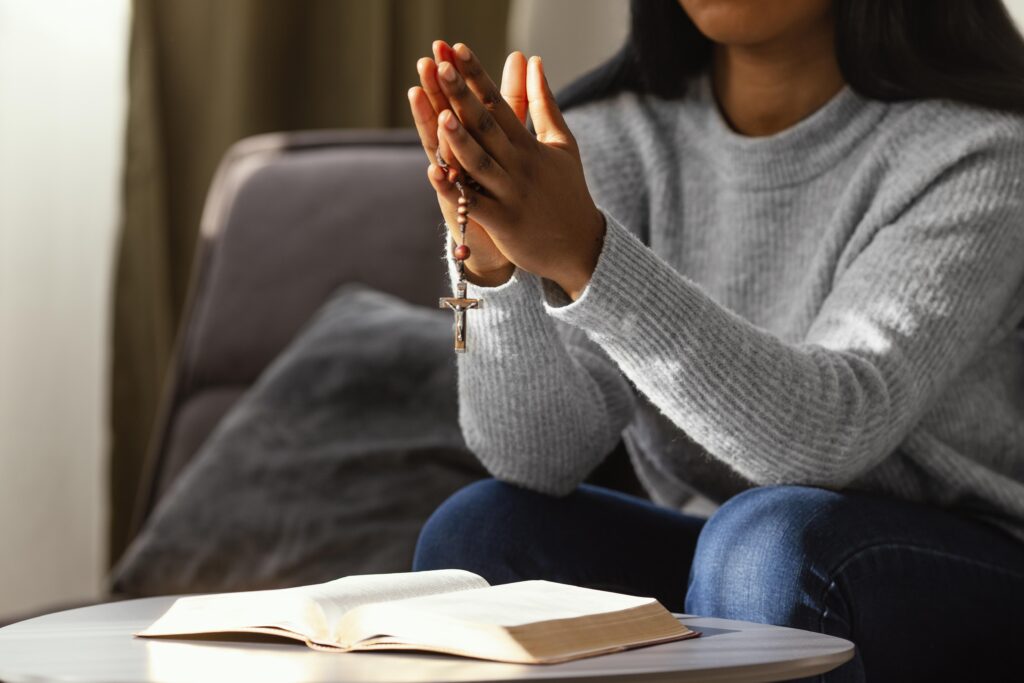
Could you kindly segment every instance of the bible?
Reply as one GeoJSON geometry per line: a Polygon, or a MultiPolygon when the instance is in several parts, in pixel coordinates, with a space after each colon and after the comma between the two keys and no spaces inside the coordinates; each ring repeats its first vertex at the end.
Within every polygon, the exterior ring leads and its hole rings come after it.
{"type": "Polygon", "coordinates": [[[159,619],[136,636],[147,637],[179,637],[224,633],[254,633],[301,640],[314,649],[331,651],[418,650],[515,663],[555,663],[696,636],[656,600],[544,581],[528,581],[492,586],[475,574],[458,569],[409,573],[352,576],[321,584],[283,589],[183,597],[178,599],[159,619]]]}

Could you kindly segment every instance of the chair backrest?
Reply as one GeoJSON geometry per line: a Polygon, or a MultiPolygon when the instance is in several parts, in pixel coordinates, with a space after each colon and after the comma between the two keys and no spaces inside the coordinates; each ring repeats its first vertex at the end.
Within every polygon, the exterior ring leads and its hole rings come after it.
{"type": "Polygon", "coordinates": [[[435,305],[447,278],[442,259],[443,226],[435,195],[424,175],[427,161],[414,131],[347,130],[262,135],[238,142],[225,156],[211,186],[202,217],[201,236],[188,297],[133,515],[132,534],[136,533],[162,493],[188,463],[221,418],[339,284],[359,281],[417,304],[435,305]]]}

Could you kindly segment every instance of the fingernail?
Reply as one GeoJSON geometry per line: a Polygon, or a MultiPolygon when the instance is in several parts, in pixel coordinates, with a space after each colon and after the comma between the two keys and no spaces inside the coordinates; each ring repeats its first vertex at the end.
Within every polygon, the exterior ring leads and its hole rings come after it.
{"type": "Polygon", "coordinates": [[[458,126],[458,122],[456,117],[450,110],[446,110],[443,112],[444,118],[443,125],[448,129],[454,131],[458,126]]]}
{"type": "Polygon", "coordinates": [[[459,43],[454,48],[457,55],[461,60],[466,61],[470,61],[472,54],[468,47],[464,44],[459,43]]]}
{"type": "Polygon", "coordinates": [[[457,77],[457,73],[453,65],[449,62],[443,62],[440,68],[440,72],[443,79],[451,83],[455,82],[457,77]]]}

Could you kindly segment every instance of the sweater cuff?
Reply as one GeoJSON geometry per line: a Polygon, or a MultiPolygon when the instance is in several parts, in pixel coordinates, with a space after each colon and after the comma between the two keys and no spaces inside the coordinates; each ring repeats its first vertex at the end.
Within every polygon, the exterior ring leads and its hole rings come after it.
{"type": "Polygon", "coordinates": [[[640,307],[651,300],[652,279],[645,276],[653,260],[659,266],[669,269],[654,253],[610,214],[599,207],[606,219],[606,230],[601,251],[595,269],[587,286],[575,302],[554,283],[545,281],[543,286],[544,308],[550,316],[600,337],[613,337],[636,334],[640,307]]]}

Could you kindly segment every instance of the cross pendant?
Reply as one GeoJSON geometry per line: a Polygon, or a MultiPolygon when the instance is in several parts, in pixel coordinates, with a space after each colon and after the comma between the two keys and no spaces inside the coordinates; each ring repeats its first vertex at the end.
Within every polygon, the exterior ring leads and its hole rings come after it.
{"type": "Polygon", "coordinates": [[[466,312],[470,309],[479,308],[482,302],[478,299],[467,298],[466,293],[467,288],[465,281],[459,281],[457,285],[457,295],[453,297],[444,297],[439,299],[439,308],[447,308],[455,312],[455,320],[453,325],[454,339],[454,351],[459,352],[466,352],[466,312]]]}

